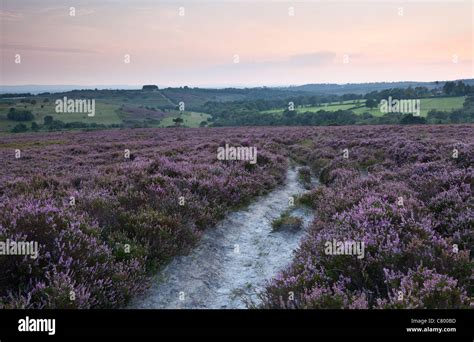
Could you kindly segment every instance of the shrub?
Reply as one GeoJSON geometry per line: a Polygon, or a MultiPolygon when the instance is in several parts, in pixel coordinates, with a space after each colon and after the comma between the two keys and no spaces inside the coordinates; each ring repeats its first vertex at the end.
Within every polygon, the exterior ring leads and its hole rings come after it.
{"type": "Polygon", "coordinates": [[[272,221],[272,227],[274,231],[283,230],[297,230],[301,229],[303,222],[301,218],[294,216],[292,216],[288,213],[283,213],[280,217],[272,221]]]}
{"type": "Polygon", "coordinates": [[[14,121],[30,121],[34,119],[34,116],[30,111],[24,110],[19,111],[14,108],[11,108],[8,113],[7,116],[8,119],[14,121]]]}
{"type": "Polygon", "coordinates": [[[307,189],[310,189],[311,185],[311,171],[309,167],[305,166],[298,169],[298,176],[299,180],[303,186],[307,189]]]}
{"type": "Polygon", "coordinates": [[[18,124],[10,131],[14,133],[19,133],[28,131],[28,127],[24,124],[18,124]]]}

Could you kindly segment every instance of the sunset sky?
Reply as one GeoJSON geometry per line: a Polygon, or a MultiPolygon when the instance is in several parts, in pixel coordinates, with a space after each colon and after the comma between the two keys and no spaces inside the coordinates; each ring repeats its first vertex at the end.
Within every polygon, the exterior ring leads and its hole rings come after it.
{"type": "Polygon", "coordinates": [[[154,1],[44,0],[40,1],[0,0],[1,85],[20,85],[24,84],[127,85],[156,84],[160,86],[228,86],[286,85],[312,83],[339,83],[406,80],[427,81],[473,78],[473,1],[408,1],[402,2],[346,1],[333,2],[327,1],[154,1]],[[70,16],[70,6],[75,6],[75,16],[70,16]],[[21,55],[21,63],[15,64],[16,54],[21,55]],[[130,54],[130,64],[124,62],[126,54],[130,54]],[[294,7],[294,16],[289,16],[289,7],[294,7]],[[184,7],[184,16],[180,16],[180,7],[184,7]],[[403,7],[403,15],[399,15],[399,7],[403,7]],[[344,64],[345,54],[349,60],[344,64]],[[234,63],[238,54],[239,63],[234,63]]]}

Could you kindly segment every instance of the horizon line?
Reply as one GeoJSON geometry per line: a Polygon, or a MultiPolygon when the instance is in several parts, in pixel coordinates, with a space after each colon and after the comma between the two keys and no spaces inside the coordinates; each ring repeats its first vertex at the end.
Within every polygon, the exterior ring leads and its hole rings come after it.
{"type": "MultiPolygon", "coordinates": [[[[15,87],[85,87],[94,88],[102,87],[100,88],[109,87],[138,87],[140,88],[145,85],[156,85],[159,89],[174,88],[182,88],[186,87],[191,88],[214,89],[231,88],[282,88],[299,87],[309,85],[355,85],[389,83],[426,83],[447,82],[471,80],[474,80],[474,76],[470,78],[463,78],[449,79],[425,81],[409,80],[385,81],[353,82],[342,83],[332,82],[305,83],[293,84],[268,84],[264,85],[250,84],[226,84],[204,85],[188,85],[184,84],[179,86],[161,85],[158,83],[153,83],[147,82],[139,84],[16,84],[0,85],[0,88],[15,87]]],[[[105,88],[108,89],[121,89],[119,88],[105,88]]]]}

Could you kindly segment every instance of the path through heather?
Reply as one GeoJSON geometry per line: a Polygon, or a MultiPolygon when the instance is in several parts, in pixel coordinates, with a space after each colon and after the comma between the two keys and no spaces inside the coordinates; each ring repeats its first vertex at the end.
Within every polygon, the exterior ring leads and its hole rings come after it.
{"type": "MultiPolygon", "coordinates": [[[[186,308],[190,309],[195,308],[246,308],[246,302],[249,298],[253,303],[258,303],[257,293],[262,290],[265,281],[273,277],[291,261],[293,255],[292,251],[298,246],[305,229],[295,232],[287,231],[272,232],[271,220],[277,217],[288,208],[289,197],[306,191],[297,180],[297,169],[288,169],[286,184],[259,198],[245,209],[232,213],[217,226],[205,232],[197,247],[189,255],[175,257],[153,280],[153,284],[145,295],[132,301],[130,308],[186,308]]],[[[312,219],[312,214],[302,209],[296,209],[291,214],[301,217],[306,228],[312,219]]]]}

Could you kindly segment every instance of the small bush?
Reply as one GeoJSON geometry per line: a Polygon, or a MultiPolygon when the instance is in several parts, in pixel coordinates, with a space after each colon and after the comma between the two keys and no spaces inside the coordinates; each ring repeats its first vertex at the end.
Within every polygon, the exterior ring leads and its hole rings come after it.
{"type": "Polygon", "coordinates": [[[274,231],[285,230],[298,230],[302,228],[303,223],[302,219],[298,217],[292,216],[288,213],[283,213],[280,217],[272,221],[272,227],[274,231]]]}
{"type": "Polygon", "coordinates": [[[14,108],[11,108],[8,113],[7,116],[8,119],[14,121],[30,121],[34,119],[34,115],[29,111],[27,110],[23,110],[19,111],[14,108]]]}
{"type": "Polygon", "coordinates": [[[14,133],[19,133],[28,131],[28,127],[24,124],[18,124],[10,131],[14,133]]]}
{"type": "Polygon", "coordinates": [[[311,171],[309,167],[305,166],[298,169],[298,177],[300,182],[306,189],[310,189],[311,187],[311,171]]]}

